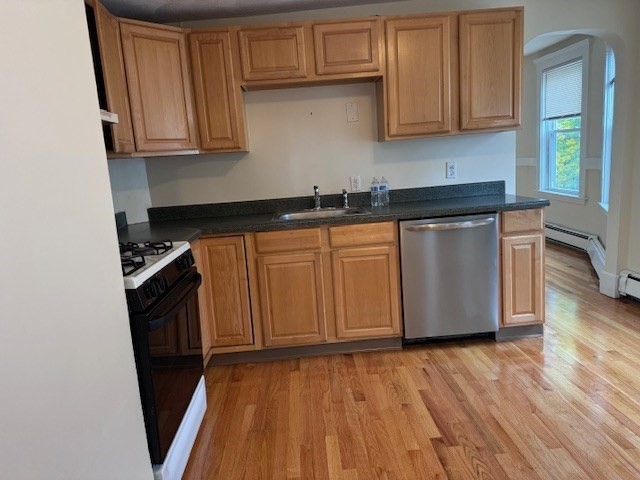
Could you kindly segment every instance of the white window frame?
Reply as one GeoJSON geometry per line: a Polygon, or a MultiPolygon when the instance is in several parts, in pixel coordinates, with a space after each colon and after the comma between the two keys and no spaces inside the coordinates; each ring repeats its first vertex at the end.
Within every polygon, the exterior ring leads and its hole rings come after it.
{"type": "Polygon", "coordinates": [[[538,193],[544,197],[582,204],[586,204],[586,193],[585,188],[586,168],[587,130],[589,85],[588,84],[589,75],[590,39],[585,39],[534,60],[537,71],[538,117],[538,193]],[[542,116],[544,101],[544,95],[542,89],[544,71],[579,59],[582,59],[582,83],[580,143],[579,189],[577,194],[548,189],[549,162],[545,146],[545,132],[542,126],[542,116]]]}
{"type": "Polygon", "coordinates": [[[615,54],[610,45],[606,44],[604,81],[603,96],[603,121],[602,144],[601,186],[601,198],[599,204],[607,213],[609,208],[611,166],[613,126],[615,108],[614,108],[616,65],[615,54]],[[613,72],[611,72],[608,59],[612,57],[613,67],[613,72]]]}

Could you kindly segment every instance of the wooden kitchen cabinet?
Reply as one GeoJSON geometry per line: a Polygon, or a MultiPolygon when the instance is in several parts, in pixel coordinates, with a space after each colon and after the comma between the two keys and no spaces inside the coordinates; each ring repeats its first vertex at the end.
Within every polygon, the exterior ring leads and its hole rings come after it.
{"type": "Polygon", "coordinates": [[[303,78],[307,76],[304,30],[302,25],[293,25],[289,26],[276,26],[252,28],[242,28],[238,30],[238,36],[243,80],[248,81],[271,80],[298,78],[303,78]]]}
{"type": "Polygon", "coordinates": [[[193,108],[193,102],[185,36],[182,30],[177,28],[132,21],[124,21],[120,23],[125,65],[129,88],[133,124],[137,151],[164,151],[197,149],[197,144],[193,108]]]}
{"type": "Polygon", "coordinates": [[[457,29],[454,15],[443,15],[392,19],[385,21],[387,65],[386,71],[385,100],[384,130],[386,138],[406,138],[451,132],[457,122],[454,102],[456,93],[456,52],[455,37],[457,29]]]}
{"type": "Polygon", "coordinates": [[[189,35],[193,80],[200,137],[200,146],[202,150],[217,151],[247,151],[243,100],[239,85],[235,76],[232,49],[231,33],[227,30],[193,33],[189,35]]]}
{"type": "Polygon", "coordinates": [[[264,342],[265,346],[281,346],[322,343],[326,341],[326,316],[324,296],[324,286],[322,256],[319,252],[268,255],[258,257],[258,281],[260,288],[260,301],[264,342]]]}
{"type": "Polygon", "coordinates": [[[401,320],[400,307],[398,258],[396,245],[340,249],[332,252],[333,268],[333,286],[336,320],[336,333],[338,338],[359,338],[391,336],[398,336],[401,332],[400,328],[401,320]]]}
{"type": "Polygon", "coordinates": [[[202,321],[206,322],[209,339],[208,343],[212,348],[247,345],[251,345],[254,341],[250,305],[245,247],[243,236],[204,238],[199,240],[199,249],[196,260],[199,269],[204,278],[199,294],[202,299],[200,304],[202,321]]]}
{"type": "Polygon", "coordinates": [[[502,236],[501,241],[502,273],[502,302],[503,306],[502,325],[506,327],[527,324],[544,323],[544,313],[545,286],[544,277],[544,231],[540,228],[543,224],[543,215],[542,210],[523,210],[502,213],[502,236]]]}
{"type": "Polygon", "coordinates": [[[114,16],[98,1],[86,0],[85,2],[93,11],[98,41],[99,59],[102,71],[102,78],[97,78],[98,83],[102,82],[106,99],[107,110],[118,115],[118,123],[109,126],[111,132],[112,148],[115,153],[131,153],[135,151],[135,146],[126,76],[123,58],[119,19],[114,16]]]}
{"type": "Polygon", "coordinates": [[[518,127],[521,120],[521,75],[523,48],[523,8],[516,9],[467,13],[461,13],[459,17],[460,46],[460,130],[502,129],[518,127]]]}
{"type": "Polygon", "coordinates": [[[329,237],[332,250],[332,277],[335,312],[336,334],[338,339],[372,338],[390,336],[399,336],[401,332],[400,284],[397,242],[397,227],[394,221],[329,227],[329,237]]]}
{"type": "Polygon", "coordinates": [[[316,75],[343,74],[369,72],[380,72],[381,68],[382,39],[381,20],[369,20],[343,22],[313,23],[313,30],[315,61],[316,75]]]}

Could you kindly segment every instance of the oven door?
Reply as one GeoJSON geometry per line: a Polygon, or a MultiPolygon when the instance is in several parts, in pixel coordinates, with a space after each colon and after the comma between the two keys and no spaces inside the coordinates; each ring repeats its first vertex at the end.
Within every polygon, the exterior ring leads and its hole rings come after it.
{"type": "Polygon", "coordinates": [[[152,464],[162,464],[194,393],[204,370],[201,344],[197,289],[201,283],[201,277],[193,267],[183,277],[158,304],[142,314],[135,314],[130,318],[136,363],[149,448],[152,464]]]}

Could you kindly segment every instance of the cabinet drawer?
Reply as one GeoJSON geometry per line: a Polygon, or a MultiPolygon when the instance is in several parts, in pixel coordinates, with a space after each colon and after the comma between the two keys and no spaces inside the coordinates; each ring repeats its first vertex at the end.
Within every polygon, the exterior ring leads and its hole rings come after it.
{"type": "Polygon", "coordinates": [[[538,230],[544,229],[542,209],[532,209],[530,210],[524,210],[505,212],[502,213],[502,232],[507,233],[538,230]]]}
{"type": "Polygon", "coordinates": [[[281,252],[320,249],[321,245],[321,236],[319,227],[318,228],[307,229],[267,232],[260,232],[255,235],[256,250],[259,254],[281,252]]]}
{"type": "Polygon", "coordinates": [[[338,247],[379,244],[395,242],[395,222],[385,222],[383,223],[376,223],[331,227],[329,228],[331,247],[338,247]]]}

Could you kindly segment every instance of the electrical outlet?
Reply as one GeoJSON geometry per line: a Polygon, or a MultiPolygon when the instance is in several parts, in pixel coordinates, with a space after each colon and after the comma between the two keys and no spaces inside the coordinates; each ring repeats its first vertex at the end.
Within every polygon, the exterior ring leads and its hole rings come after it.
{"type": "Polygon", "coordinates": [[[358,192],[362,190],[361,177],[359,176],[350,176],[350,186],[351,192],[358,192]]]}
{"type": "Polygon", "coordinates": [[[456,179],[457,177],[457,162],[455,161],[447,161],[446,164],[446,178],[449,179],[456,179]]]}
{"type": "Polygon", "coordinates": [[[357,104],[357,102],[351,102],[346,104],[346,110],[347,122],[351,123],[352,122],[357,122],[359,119],[357,104]]]}

